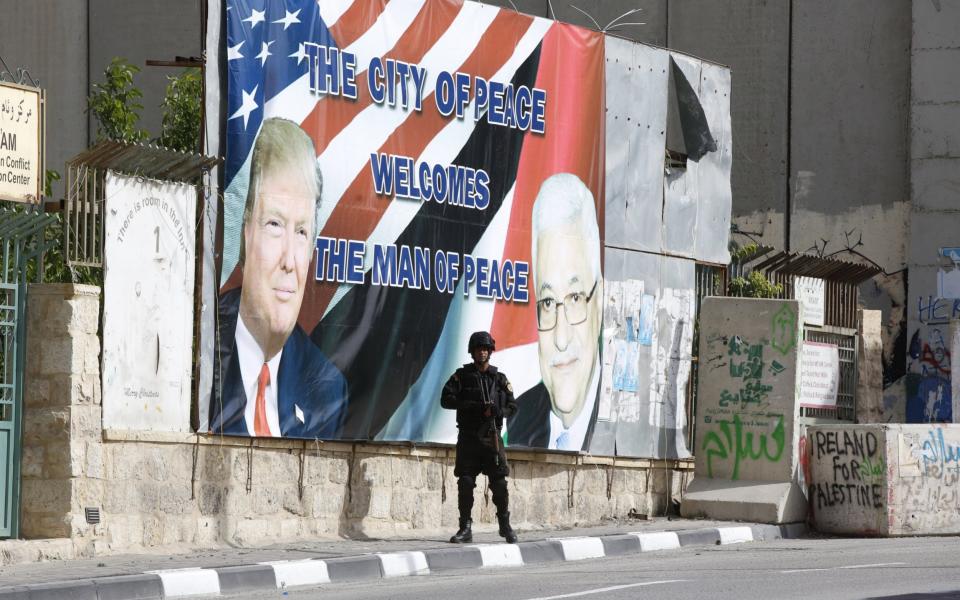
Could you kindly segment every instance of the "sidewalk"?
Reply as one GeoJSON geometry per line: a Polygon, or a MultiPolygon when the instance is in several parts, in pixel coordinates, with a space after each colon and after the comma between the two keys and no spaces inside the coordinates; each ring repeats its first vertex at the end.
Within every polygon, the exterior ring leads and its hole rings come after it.
{"type": "Polygon", "coordinates": [[[475,528],[473,545],[453,545],[447,541],[452,531],[430,536],[368,540],[326,539],[261,548],[222,548],[195,550],[182,554],[145,554],[108,556],[89,559],[44,562],[0,567],[0,600],[65,597],[94,600],[98,598],[168,598],[196,594],[221,594],[299,586],[310,586],[332,582],[409,575],[421,575],[443,570],[521,565],[554,560],[576,560],[658,550],[669,550],[691,545],[708,545],[803,537],[808,530],[805,524],[779,526],[713,521],[659,518],[648,520],[632,520],[585,528],[519,531],[520,544],[505,544],[491,524],[475,528]]]}

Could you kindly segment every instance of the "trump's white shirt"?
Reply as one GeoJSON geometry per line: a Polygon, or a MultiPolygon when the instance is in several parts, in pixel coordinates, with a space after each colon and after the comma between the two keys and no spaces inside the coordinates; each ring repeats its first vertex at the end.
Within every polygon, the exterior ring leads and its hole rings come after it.
{"type": "MultiPolygon", "coordinates": [[[[255,436],[254,424],[259,375],[265,358],[261,348],[247,327],[238,311],[238,316],[235,339],[240,370],[247,401],[244,410],[244,418],[249,436],[255,436]]],[[[277,386],[278,378],[278,369],[283,349],[267,362],[270,378],[269,383],[265,389],[266,416],[271,437],[280,437],[281,433],[279,422],[277,386]]]]}

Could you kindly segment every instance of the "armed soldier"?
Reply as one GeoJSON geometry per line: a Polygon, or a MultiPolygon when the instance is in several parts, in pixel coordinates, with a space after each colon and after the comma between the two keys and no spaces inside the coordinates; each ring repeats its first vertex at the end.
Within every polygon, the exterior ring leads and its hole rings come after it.
{"type": "Polygon", "coordinates": [[[464,365],[451,376],[442,390],[441,403],[442,408],[457,410],[458,435],[455,474],[458,478],[459,531],[449,540],[454,543],[472,542],[472,511],[476,478],[481,472],[487,476],[496,508],[500,534],[509,543],[517,543],[517,536],[509,523],[508,491],[506,477],[510,474],[501,438],[501,431],[505,417],[510,417],[516,412],[517,406],[510,383],[505,375],[489,364],[490,357],[495,348],[495,342],[488,332],[473,332],[467,346],[474,363],[464,365]]]}

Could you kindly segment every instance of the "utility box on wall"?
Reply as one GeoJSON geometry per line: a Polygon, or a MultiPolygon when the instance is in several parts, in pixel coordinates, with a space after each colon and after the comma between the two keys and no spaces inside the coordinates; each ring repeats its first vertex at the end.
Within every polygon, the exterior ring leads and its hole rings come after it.
{"type": "Polygon", "coordinates": [[[817,530],[826,533],[886,536],[935,535],[954,535],[960,533],[960,426],[932,424],[919,425],[877,424],[873,425],[834,425],[812,426],[807,429],[808,490],[812,521],[817,530]]]}

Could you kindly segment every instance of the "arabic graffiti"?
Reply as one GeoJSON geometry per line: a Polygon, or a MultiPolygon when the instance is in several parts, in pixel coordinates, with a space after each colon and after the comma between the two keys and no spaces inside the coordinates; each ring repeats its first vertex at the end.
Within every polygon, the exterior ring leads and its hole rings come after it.
{"type": "Polygon", "coordinates": [[[729,373],[731,378],[742,381],[739,390],[733,393],[726,389],[722,390],[720,396],[719,406],[724,407],[735,405],[759,404],[767,399],[768,394],[773,389],[771,385],[764,384],[762,380],[764,373],[763,344],[750,344],[737,336],[731,336],[728,345],[729,373]]]}
{"type": "Polygon", "coordinates": [[[797,313],[785,304],[774,315],[772,321],[771,333],[772,335],[771,346],[785,356],[796,346],[797,334],[797,313]]]}
{"type": "Polygon", "coordinates": [[[743,460],[778,462],[783,455],[785,444],[785,428],[783,415],[767,415],[778,419],[772,433],[758,433],[754,422],[744,423],[739,414],[735,414],[732,420],[714,420],[720,431],[710,431],[705,434],[702,449],[705,453],[708,477],[713,477],[713,459],[733,460],[733,467],[730,479],[735,480],[739,479],[740,465],[743,460]]]}
{"type": "Polygon", "coordinates": [[[928,430],[928,439],[923,442],[922,449],[922,460],[925,475],[942,478],[946,471],[960,472],[960,445],[949,444],[945,440],[942,428],[928,430]]]}

